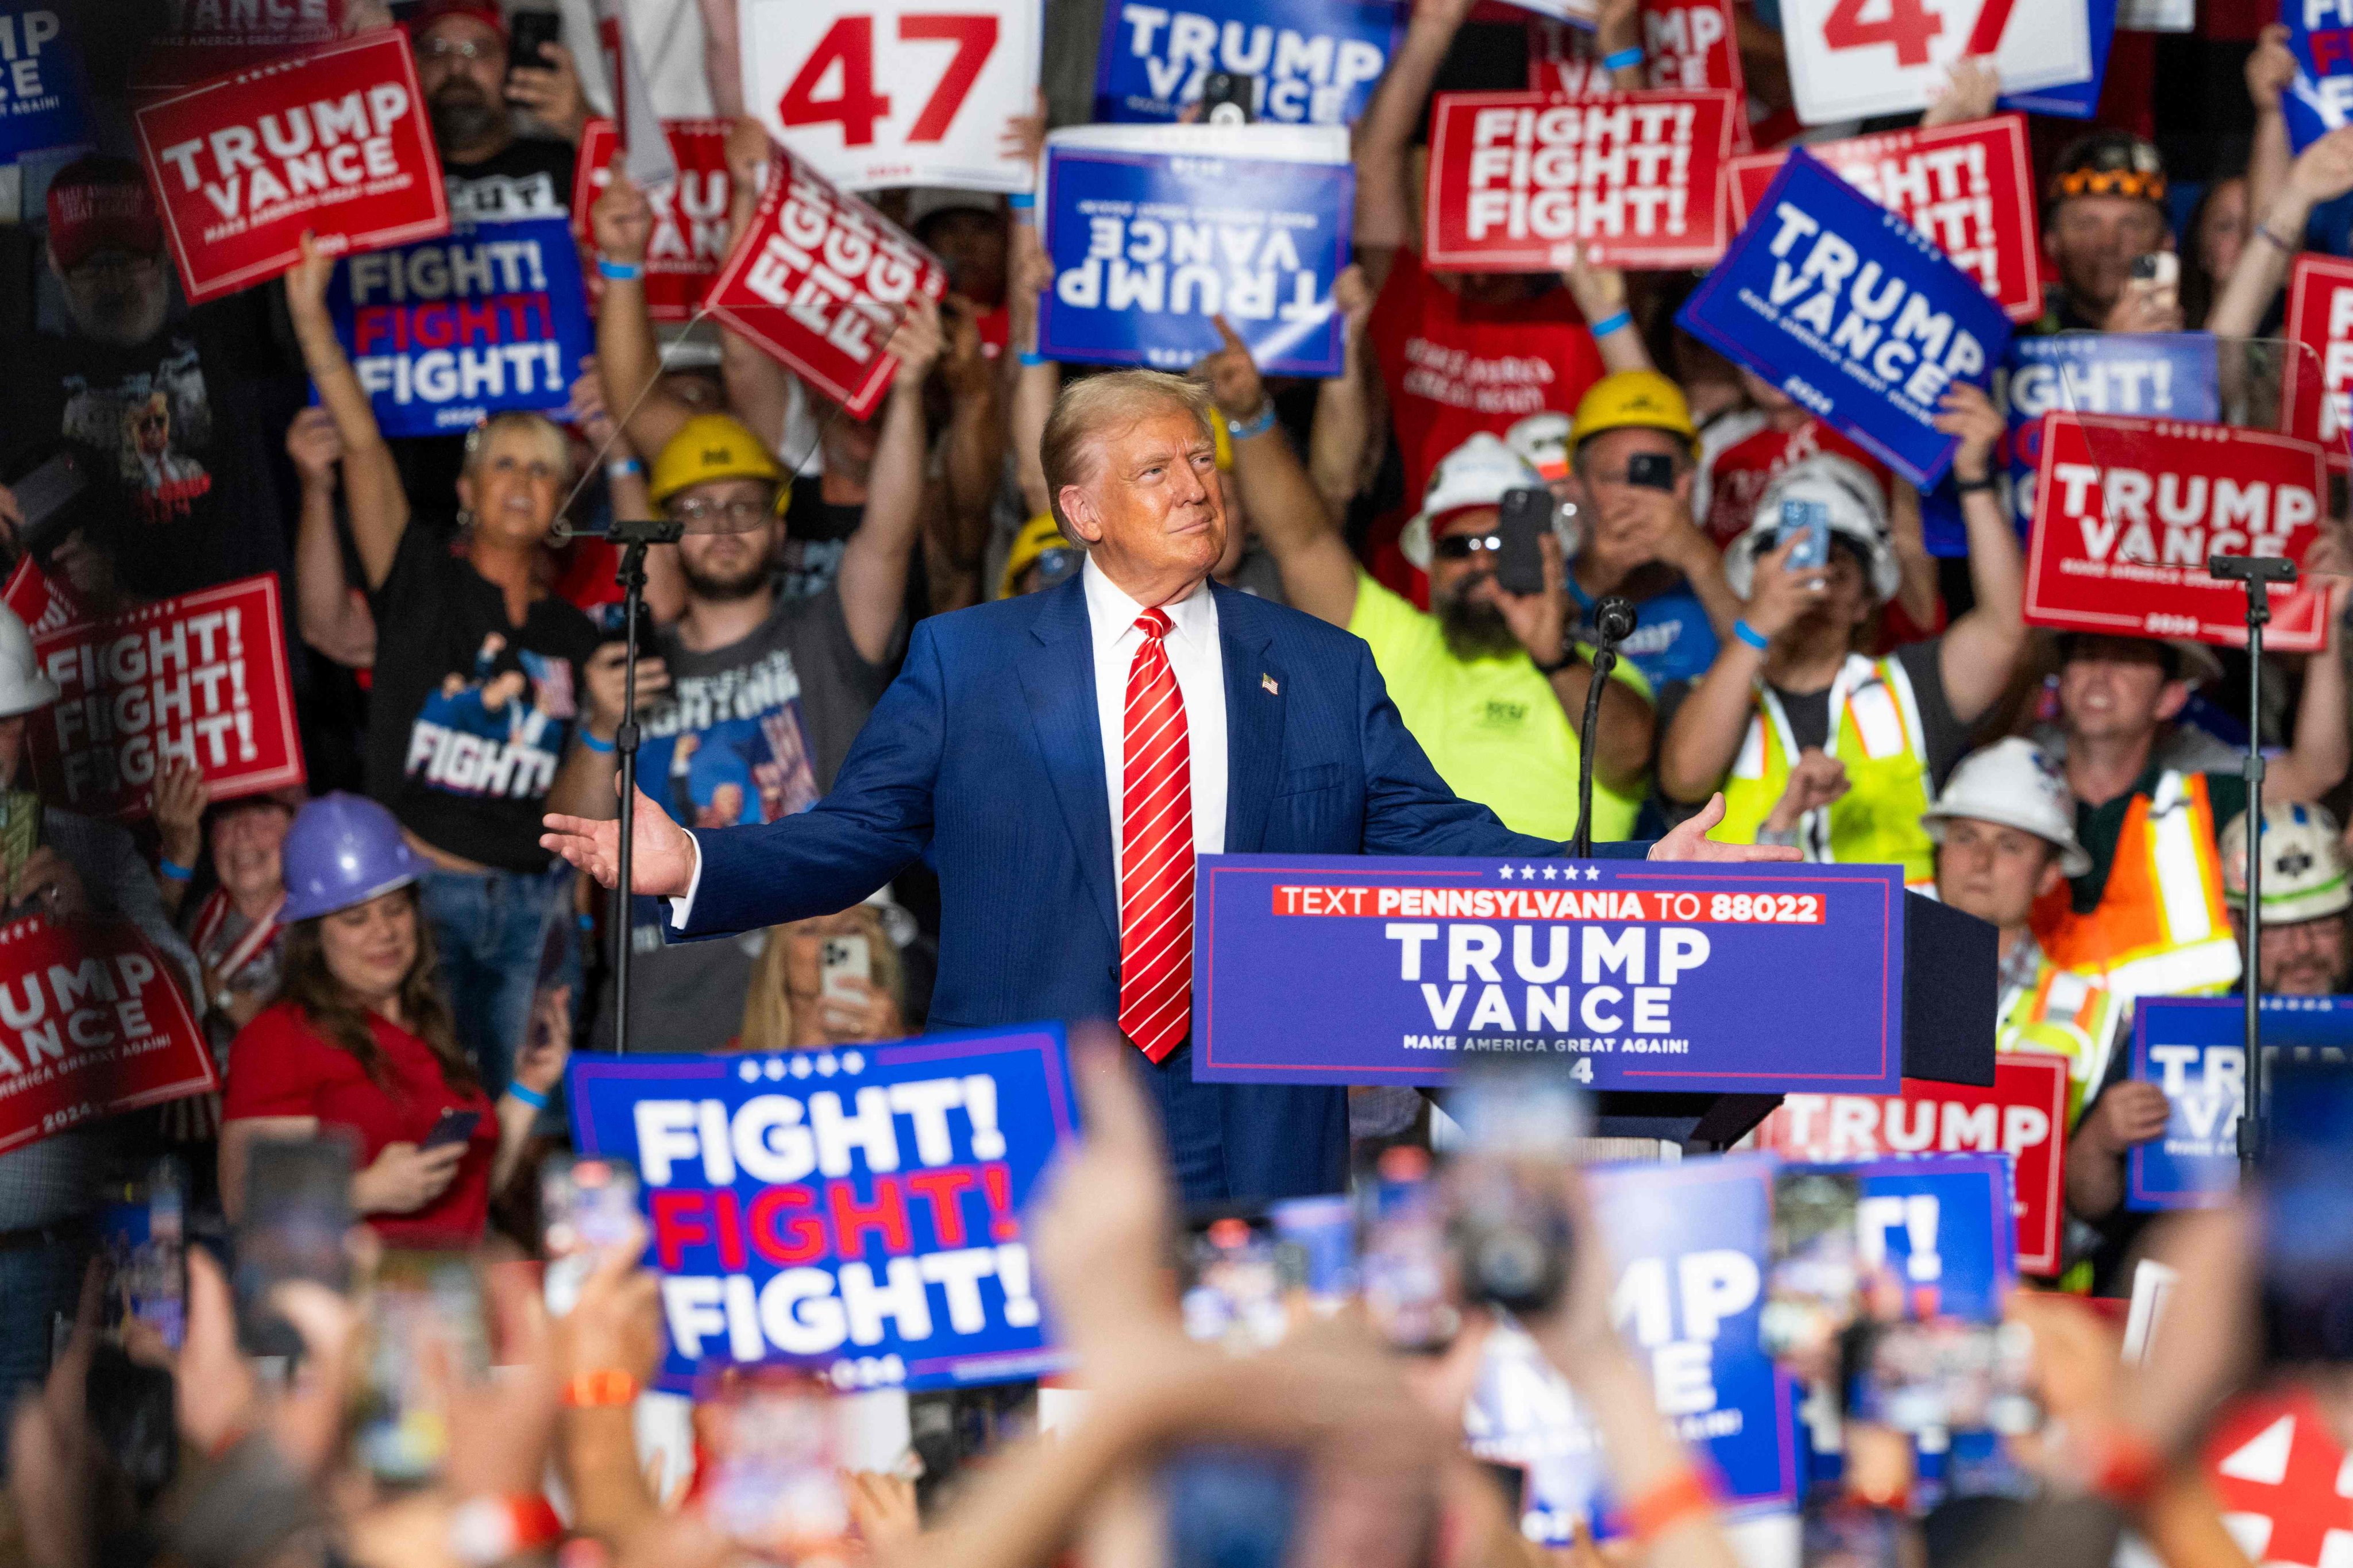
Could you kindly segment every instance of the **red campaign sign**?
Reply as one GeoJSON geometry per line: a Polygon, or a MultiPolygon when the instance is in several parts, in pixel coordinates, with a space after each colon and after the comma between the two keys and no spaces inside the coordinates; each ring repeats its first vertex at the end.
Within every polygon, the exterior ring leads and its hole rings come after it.
{"type": "Polygon", "coordinates": [[[79,1124],[217,1088],[211,1054],[166,960],[127,921],[75,921],[57,926],[37,918],[0,924],[0,1152],[9,1151],[79,1124]]]}
{"type": "Polygon", "coordinates": [[[170,26],[149,40],[132,65],[131,82],[142,102],[148,94],[190,86],[227,72],[248,69],[316,47],[343,36],[347,0],[170,0],[170,26]]]}
{"type": "Polygon", "coordinates": [[[136,116],[144,162],[189,300],[199,302],[277,277],[300,259],[300,235],[310,229],[331,249],[387,247],[448,233],[450,218],[438,161],[406,35],[398,29],[380,29],[295,58],[224,76],[139,110],[136,116]]]}
{"type": "MultiPolygon", "coordinates": [[[[2035,190],[2024,116],[2007,114],[1952,126],[1897,132],[1808,145],[1806,151],[1865,194],[1908,220],[1966,272],[1978,279],[1989,297],[2017,323],[2036,320],[2045,310],[2035,190]]],[[[1787,157],[1787,149],[1734,158],[1727,181],[1732,225],[1743,227],[1787,157]]]]}
{"type": "Polygon", "coordinates": [[[2225,1405],[2206,1440],[2201,1458],[2234,1540],[2252,1563],[2319,1568],[2341,1560],[2340,1539],[2353,1534],[2353,1497],[2347,1492],[2347,1453],[2331,1434],[2327,1415],[2308,1391],[2295,1387],[2244,1394],[2225,1405]]]}
{"type": "Polygon", "coordinates": [[[1559,269],[1584,245],[1598,264],[1642,270],[1709,266],[1721,256],[1731,234],[1722,175],[1741,100],[1731,91],[1696,92],[1632,92],[1568,101],[1537,92],[1441,94],[1432,107],[1425,205],[1425,261],[1432,269],[1528,272],[1559,269]]]}
{"type": "MultiPolygon", "coordinates": [[[[2211,553],[2283,556],[2299,563],[2318,534],[2327,491],[2322,447],[2291,437],[2223,425],[2059,412],[2043,416],[2037,511],[2029,543],[2024,618],[2032,625],[2113,635],[2184,637],[2217,646],[2243,647],[2245,599],[2241,584],[2211,578],[2204,568],[2211,553]]],[[[2327,626],[2330,588],[2300,582],[2289,589],[2273,584],[2266,647],[2280,652],[2318,652],[2327,626]]]]}
{"type": "Polygon", "coordinates": [[[771,175],[757,209],[709,293],[708,308],[723,324],[753,342],[858,419],[869,416],[889,385],[898,363],[882,351],[908,303],[918,291],[935,300],[946,292],[946,271],[935,258],[868,204],[834,187],[784,148],[770,145],[771,175]]]}
{"type": "MultiPolygon", "coordinates": [[[[1641,0],[1647,85],[1655,89],[1704,90],[1722,89],[1746,94],[1731,0],[1641,0]]],[[[1618,89],[1593,50],[1592,33],[1556,20],[1532,17],[1528,23],[1528,86],[1531,90],[1578,99],[1605,95],[1618,89]]],[[[1749,150],[1746,107],[1733,118],[1733,149],[1741,153],[1749,150]]]]}
{"type": "MultiPolygon", "coordinates": [[[[658,322],[686,322],[702,306],[726,258],[732,186],[723,147],[730,122],[717,118],[662,121],[663,129],[680,172],[677,183],[645,192],[653,215],[646,264],[645,288],[650,319],[658,322]]],[[[589,236],[589,208],[611,182],[610,164],[620,145],[615,121],[598,118],[588,122],[577,156],[572,201],[575,231],[585,239],[589,236]]]]}
{"type": "Polygon", "coordinates": [[[216,801],[305,782],[305,773],[286,660],[278,578],[264,574],[153,603],[99,622],[78,618],[33,630],[36,659],[61,692],[56,704],[39,713],[30,733],[36,781],[45,801],[86,815],[143,816],[161,759],[180,759],[200,766],[216,801]]]}
{"type": "Polygon", "coordinates": [[[2284,335],[2291,346],[2283,371],[2281,423],[2288,434],[2322,443],[2335,467],[2348,466],[2348,434],[2353,431],[2353,261],[2306,252],[2296,258],[2292,270],[2284,335]]]}
{"type": "Polygon", "coordinates": [[[2059,1272],[2063,1228],[2064,1144],[2071,1074],[2065,1058],[2041,1052],[2003,1052],[1996,1058],[1995,1081],[1990,1089],[1905,1078],[1901,1096],[1792,1093],[1758,1126],[1757,1143],[1790,1158],[1816,1161],[1851,1161],[1911,1153],[2001,1152],[2012,1157],[2019,1270],[2027,1275],[2050,1276],[2059,1272]]]}

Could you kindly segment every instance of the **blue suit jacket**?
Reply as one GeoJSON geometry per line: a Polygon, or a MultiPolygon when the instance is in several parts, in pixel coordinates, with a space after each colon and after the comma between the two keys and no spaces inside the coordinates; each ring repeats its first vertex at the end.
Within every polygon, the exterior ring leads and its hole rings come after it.
{"type": "MultiPolygon", "coordinates": [[[[712,936],[833,912],[858,902],[932,847],[943,897],[940,963],[929,1021],[934,1028],[980,1027],[1041,1019],[1113,1018],[1118,1010],[1119,927],[1113,844],[1087,605],[1076,576],[1050,590],[923,620],[914,628],[903,668],[858,736],[831,791],[810,810],[762,826],[697,831],[702,869],[685,938],[712,936]]],[[[1454,796],[1404,726],[1364,641],[1303,613],[1213,584],[1223,652],[1229,729],[1228,852],[1515,857],[1559,854],[1558,844],[1509,832],[1489,808],[1454,796]]],[[[1596,846],[1598,856],[1641,856],[1646,845],[1596,846]]]]}

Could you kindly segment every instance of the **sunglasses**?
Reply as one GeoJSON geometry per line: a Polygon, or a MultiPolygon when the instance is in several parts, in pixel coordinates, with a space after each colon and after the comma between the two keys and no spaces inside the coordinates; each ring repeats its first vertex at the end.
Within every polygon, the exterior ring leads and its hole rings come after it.
{"type": "Polygon", "coordinates": [[[1441,536],[1431,542],[1434,558],[1451,561],[1472,559],[1481,552],[1500,552],[1503,542],[1499,532],[1478,534],[1456,534],[1441,536]]]}

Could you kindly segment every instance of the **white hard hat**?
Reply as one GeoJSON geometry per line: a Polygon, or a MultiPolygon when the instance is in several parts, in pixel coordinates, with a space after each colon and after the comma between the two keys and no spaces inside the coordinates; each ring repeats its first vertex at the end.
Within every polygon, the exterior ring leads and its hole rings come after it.
{"type": "Polygon", "coordinates": [[[1873,477],[1850,458],[1821,452],[1788,467],[1770,483],[1758,501],[1750,526],[1725,552],[1724,566],[1727,585],[1743,600],[1750,595],[1756,560],[1771,552],[1780,527],[1782,504],[1786,500],[1816,501],[1825,506],[1831,532],[1861,548],[1868,565],[1868,586],[1881,604],[1894,598],[1900,584],[1899,569],[1889,542],[1889,524],[1884,496],[1873,477]]]}
{"type": "MultiPolygon", "coordinates": [[[[2263,806],[2261,838],[2263,916],[2266,922],[2296,923],[2337,914],[2353,906],[2353,885],[2348,885],[2348,865],[2341,845],[2339,825],[2326,808],[2316,804],[2276,802],[2263,806]]],[[[2242,812],[2229,823],[2221,836],[2221,861],[2226,903],[2243,910],[2245,900],[2246,813],[2242,812]]]]}
{"type": "MultiPolygon", "coordinates": [[[[1515,489],[1547,489],[1543,474],[1493,433],[1480,432],[1473,435],[1442,458],[1430,479],[1420,511],[1408,522],[1399,538],[1399,550],[1413,565],[1426,572],[1431,564],[1434,522],[1461,510],[1499,507],[1505,494],[1515,489]]],[[[1556,531],[1561,534],[1565,554],[1575,554],[1575,533],[1556,516],[1556,531]]]]}
{"type": "Polygon", "coordinates": [[[2028,740],[2014,737],[2002,740],[1964,757],[1954,770],[1939,797],[1920,820],[1931,841],[1942,845],[1946,821],[1964,817],[2027,831],[2058,847],[2061,872],[2071,879],[2089,872],[2092,858],[2077,841],[2074,829],[2075,802],[2059,769],[2042,751],[2028,740]]]}
{"type": "Polygon", "coordinates": [[[1571,467],[1570,434],[1573,421],[1567,413],[1548,410],[1527,416],[1513,425],[1504,435],[1505,444],[1550,482],[1567,475],[1571,467]]]}
{"type": "Polygon", "coordinates": [[[38,668],[30,637],[23,621],[11,610],[0,605],[0,719],[33,712],[58,701],[59,689],[38,668]]]}

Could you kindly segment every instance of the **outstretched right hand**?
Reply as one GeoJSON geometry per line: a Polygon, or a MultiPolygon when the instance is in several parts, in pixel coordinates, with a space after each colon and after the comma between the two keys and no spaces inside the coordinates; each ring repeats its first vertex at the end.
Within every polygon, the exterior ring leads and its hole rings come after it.
{"type": "MultiPolygon", "coordinates": [[[[640,789],[633,801],[634,835],[631,891],[659,897],[683,897],[689,890],[696,862],[692,837],[640,789]]],[[[618,821],[596,820],[551,813],[544,817],[541,846],[593,876],[605,888],[615,888],[618,875],[618,821]]]]}

